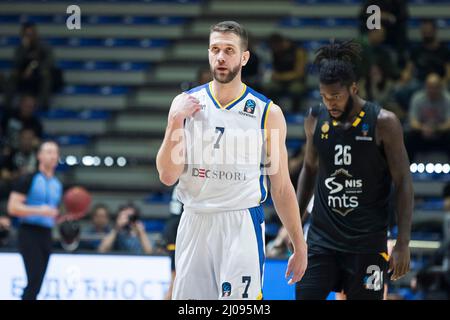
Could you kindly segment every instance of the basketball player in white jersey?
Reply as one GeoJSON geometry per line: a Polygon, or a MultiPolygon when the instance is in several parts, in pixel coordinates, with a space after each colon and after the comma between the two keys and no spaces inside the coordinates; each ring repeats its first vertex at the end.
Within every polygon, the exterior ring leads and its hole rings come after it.
{"type": "Polygon", "coordinates": [[[264,215],[261,205],[269,193],[267,177],[270,177],[270,191],[276,210],[292,241],[294,252],[288,262],[286,277],[291,285],[301,279],[307,266],[307,247],[304,241],[296,195],[289,176],[286,145],[286,123],[281,109],[270,100],[241,82],[241,69],[249,60],[247,33],[237,22],[226,21],[217,24],[211,28],[208,52],[213,81],[181,94],[173,100],[169,113],[165,137],[157,156],[157,167],[161,181],[166,185],[172,185],[179,181],[177,188],[178,199],[185,205],[176,240],[175,267],[177,271],[172,295],[172,299],[262,299],[264,263],[264,215]]]}

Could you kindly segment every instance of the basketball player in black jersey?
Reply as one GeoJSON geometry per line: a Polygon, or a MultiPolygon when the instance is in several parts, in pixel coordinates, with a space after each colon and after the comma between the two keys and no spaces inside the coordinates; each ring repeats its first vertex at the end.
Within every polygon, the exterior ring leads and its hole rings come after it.
{"type": "Polygon", "coordinates": [[[306,142],[306,154],[303,168],[298,179],[298,199],[303,222],[307,206],[314,191],[314,205],[311,216],[311,225],[307,236],[308,252],[308,266],[302,281],[296,284],[296,299],[325,299],[330,291],[344,292],[348,299],[382,299],[384,283],[388,272],[392,272],[391,279],[396,281],[409,271],[410,257],[409,245],[413,202],[413,191],[408,159],[404,144],[401,124],[394,114],[358,96],[356,63],[359,59],[360,46],[352,41],[331,43],[318,50],[315,63],[319,68],[320,92],[324,103],[312,109],[305,120],[306,142]],[[387,256],[388,203],[392,183],[395,189],[397,208],[398,237],[391,256],[387,256]]]}

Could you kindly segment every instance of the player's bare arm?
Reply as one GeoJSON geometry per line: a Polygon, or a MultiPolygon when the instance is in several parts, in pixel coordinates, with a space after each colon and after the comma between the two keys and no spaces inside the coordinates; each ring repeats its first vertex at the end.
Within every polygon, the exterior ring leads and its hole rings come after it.
{"type": "Polygon", "coordinates": [[[290,180],[288,168],[288,157],[285,143],[286,137],[286,123],[282,112],[279,106],[273,104],[270,108],[267,123],[269,151],[271,150],[271,168],[269,171],[271,186],[271,195],[277,212],[283,224],[287,230],[295,251],[289,259],[286,277],[292,276],[288,283],[291,284],[301,280],[307,266],[307,247],[303,236],[303,232],[301,224],[299,210],[296,199],[295,190],[290,180]]]}
{"type": "Polygon", "coordinates": [[[185,93],[176,96],[172,102],[168,117],[168,122],[163,142],[157,155],[157,168],[161,182],[169,186],[175,184],[182,173],[184,169],[185,145],[185,138],[181,131],[183,127],[185,119],[192,116],[196,112],[200,110],[199,100],[185,93]]]}
{"type": "Polygon", "coordinates": [[[409,161],[403,141],[403,133],[401,125],[398,119],[392,112],[382,109],[378,117],[377,126],[377,139],[383,146],[386,156],[390,172],[394,183],[397,208],[398,237],[390,259],[390,268],[393,272],[391,279],[396,280],[402,277],[409,271],[410,263],[410,253],[409,246],[411,227],[412,214],[414,204],[412,180],[409,168],[409,161]]]}
{"type": "Polygon", "coordinates": [[[307,216],[307,207],[314,191],[314,186],[318,168],[318,157],[317,152],[313,144],[313,137],[317,121],[317,120],[310,112],[308,116],[305,120],[304,125],[306,138],[305,155],[304,164],[299,176],[297,188],[297,197],[302,221],[304,222],[307,216]]]}

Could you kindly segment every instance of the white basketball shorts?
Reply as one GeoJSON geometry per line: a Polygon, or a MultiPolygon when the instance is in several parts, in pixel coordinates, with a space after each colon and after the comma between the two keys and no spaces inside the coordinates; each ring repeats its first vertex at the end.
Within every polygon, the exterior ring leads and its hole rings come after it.
{"type": "Polygon", "coordinates": [[[185,209],[181,217],[176,240],[175,263],[176,274],[172,298],[179,300],[254,299],[262,299],[262,292],[265,252],[264,234],[265,230],[263,207],[259,206],[253,208],[235,211],[211,213],[201,213],[192,209],[185,209]]]}

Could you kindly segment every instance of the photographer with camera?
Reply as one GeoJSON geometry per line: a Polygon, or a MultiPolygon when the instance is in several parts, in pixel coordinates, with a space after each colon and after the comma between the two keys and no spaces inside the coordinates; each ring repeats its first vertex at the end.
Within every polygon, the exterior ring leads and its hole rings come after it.
{"type": "Polygon", "coordinates": [[[152,254],[153,249],[149,239],[147,236],[144,225],[140,219],[140,213],[138,208],[132,204],[127,204],[119,208],[116,222],[114,227],[102,241],[99,247],[98,251],[104,253],[112,251],[120,251],[130,253],[143,254],[152,254]]]}

